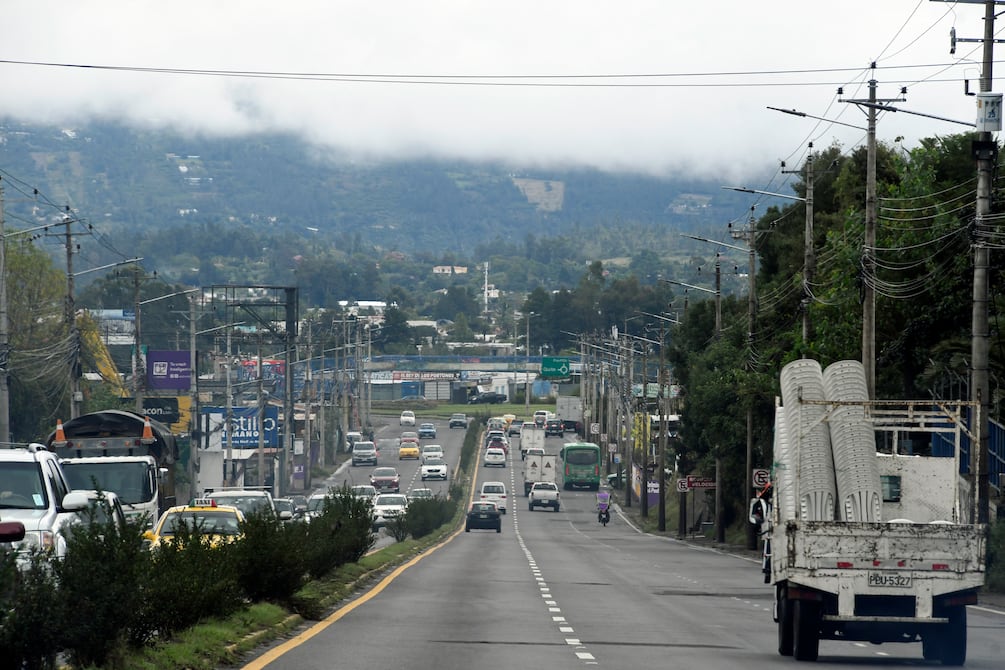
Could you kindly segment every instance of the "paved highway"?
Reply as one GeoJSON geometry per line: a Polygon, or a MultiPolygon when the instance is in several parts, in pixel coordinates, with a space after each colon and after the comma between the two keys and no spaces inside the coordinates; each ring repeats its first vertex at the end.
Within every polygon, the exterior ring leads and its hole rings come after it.
{"type": "MultiPolygon", "coordinates": [[[[501,535],[491,531],[460,532],[433,550],[397,570],[324,621],[303,629],[298,636],[275,646],[244,667],[248,670],[317,670],[396,667],[496,670],[580,668],[591,665],[628,670],[644,668],[768,669],[797,663],[777,655],[770,586],[763,584],[759,564],[751,559],[639,533],[618,513],[605,529],[596,521],[594,493],[587,491],[562,492],[562,511],[528,511],[523,496],[519,450],[512,449],[506,470],[478,468],[478,481],[504,480],[510,488],[510,504],[501,535]]],[[[822,641],[817,668],[925,666],[920,643],[877,646],[822,641]]],[[[999,669],[1005,645],[1005,615],[982,608],[970,608],[968,669],[999,669]]],[[[454,465],[460,444],[460,431],[440,439],[454,465]]],[[[546,449],[557,453],[561,438],[548,438],[546,449]]]]}

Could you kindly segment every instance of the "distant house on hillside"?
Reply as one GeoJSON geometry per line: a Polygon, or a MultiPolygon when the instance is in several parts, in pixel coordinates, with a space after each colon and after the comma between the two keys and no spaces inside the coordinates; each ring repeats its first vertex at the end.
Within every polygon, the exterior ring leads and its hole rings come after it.
{"type": "Polygon", "coordinates": [[[447,275],[466,274],[469,269],[465,266],[457,266],[441,265],[433,267],[433,274],[447,275]]]}

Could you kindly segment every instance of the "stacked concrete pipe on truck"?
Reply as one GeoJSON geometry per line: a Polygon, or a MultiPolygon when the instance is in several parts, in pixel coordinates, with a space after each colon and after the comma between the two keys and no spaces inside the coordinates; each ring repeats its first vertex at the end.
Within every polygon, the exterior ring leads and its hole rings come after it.
{"type": "Polygon", "coordinates": [[[786,430],[795,454],[795,480],[797,484],[797,506],[799,518],[806,521],[829,521],[834,519],[836,495],[834,468],[829,431],[825,421],[826,407],[822,404],[809,404],[800,401],[825,401],[822,370],[817,360],[801,359],[788,364],[781,370],[781,387],[786,430]]]}

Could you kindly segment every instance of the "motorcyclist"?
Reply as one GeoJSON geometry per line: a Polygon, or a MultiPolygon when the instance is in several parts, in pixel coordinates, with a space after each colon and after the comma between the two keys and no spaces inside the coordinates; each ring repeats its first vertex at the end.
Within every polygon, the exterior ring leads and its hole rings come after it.
{"type": "Polygon", "coordinates": [[[606,491],[599,491],[597,494],[597,500],[598,522],[599,522],[605,525],[610,519],[610,513],[609,509],[610,505],[610,494],[606,491]]]}

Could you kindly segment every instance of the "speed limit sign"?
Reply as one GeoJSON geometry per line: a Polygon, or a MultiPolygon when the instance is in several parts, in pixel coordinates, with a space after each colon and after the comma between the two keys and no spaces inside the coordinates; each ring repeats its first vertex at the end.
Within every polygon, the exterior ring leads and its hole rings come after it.
{"type": "Polygon", "coordinates": [[[757,488],[762,488],[768,484],[770,480],[770,471],[767,469],[754,469],[752,475],[752,485],[757,488]]]}
{"type": "Polygon", "coordinates": [[[688,489],[687,479],[678,479],[676,483],[676,488],[678,492],[683,493],[687,493],[688,489]]]}
{"type": "Polygon", "coordinates": [[[590,433],[593,435],[599,435],[600,433],[600,424],[598,423],[591,423],[590,426],[590,433]]]}

